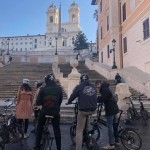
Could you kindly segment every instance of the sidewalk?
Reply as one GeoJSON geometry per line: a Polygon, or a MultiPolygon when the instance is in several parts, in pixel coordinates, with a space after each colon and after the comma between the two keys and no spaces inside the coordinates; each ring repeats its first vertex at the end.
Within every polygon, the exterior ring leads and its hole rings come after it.
{"type": "MultiPolygon", "coordinates": [[[[136,122],[138,123],[135,123],[139,125],[132,126],[139,129],[137,132],[139,133],[142,139],[143,145],[141,150],[149,150],[150,148],[150,143],[149,139],[150,135],[150,120],[148,126],[141,125],[143,124],[139,121],[136,122]]],[[[32,150],[34,145],[34,134],[31,133],[29,138],[28,139],[24,139],[19,143],[8,144],[6,147],[6,150],[32,150]]],[[[75,150],[75,148],[72,144],[70,139],[69,132],[70,125],[68,124],[63,124],[62,126],[61,124],[62,141],[62,150],[75,150]]],[[[107,132],[107,128],[106,128],[102,126],[101,134],[101,138],[99,139],[98,143],[100,146],[101,147],[105,146],[108,142],[107,132]]],[[[120,146],[115,149],[116,150],[125,150],[121,143],[120,146]]],[[[55,142],[54,140],[52,150],[56,150],[56,147],[55,142]]],[[[32,124],[31,123],[29,127],[29,133],[33,128],[32,124]]],[[[84,150],[86,149],[85,147],[84,150]]],[[[101,150],[101,148],[99,149],[101,150]]]]}

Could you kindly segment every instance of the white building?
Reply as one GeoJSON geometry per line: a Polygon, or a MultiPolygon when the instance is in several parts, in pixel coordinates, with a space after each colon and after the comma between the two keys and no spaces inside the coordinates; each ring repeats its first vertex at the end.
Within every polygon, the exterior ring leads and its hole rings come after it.
{"type": "Polygon", "coordinates": [[[78,3],[73,2],[70,7],[68,11],[69,13],[69,19],[68,23],[62,23],[61,20],[61,4],[58,11],[57,7],[52,3],[47,10],[47,13],[46,33],[45,35],[32,35],[22,36],[4,37],[0,37],[0,42],[1,46],[0,48],[2,53],[3,53],[5,49],[5,53],[14,53],[19,52],[17,53],[23,52],[36,51],[40,51],[55,52],[57,45],[58,52],[61,51],[69,51],[73,49],[73,44],[76,36],[79,31],[81,31],[80,24],[80,10],[77,4],[78,3]]]}

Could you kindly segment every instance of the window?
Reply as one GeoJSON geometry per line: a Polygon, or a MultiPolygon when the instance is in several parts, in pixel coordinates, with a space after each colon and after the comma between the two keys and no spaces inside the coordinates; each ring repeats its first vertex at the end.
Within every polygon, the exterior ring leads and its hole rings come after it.
{"type": "Polygon", "coordinates": [[[125,54],[127,51],[127,37],[123,38],[123,40],[124,52],[125,54]]]}
{"type": "Polygon", "coordinates": [[[50,23],[53,23],[53,16],[50,16],[50,23]]]}
{"type": "Polygon", "coordinates": [[[103,63],[103,52],[101,52],[101,63],[103,63]]]}
{"type": "Polygon", "coordinates": [[[35,39],[34,42],[37,43],[37,39],[35,39]]]}
{"type": "Polygon", "coordinates": [[[37,45],[35,43],[34,48],[37,48],[37,45]]]}
{"type": "Polygon", "coordinates": [[[75,21],[75,17],[76,17],[74,13],[72,16],[72,21],[74,22],[75,21]]]}
{"type": "Polygon", "coordinates": [[[72,39],[72,44],[76,43],[75,42],[74,36],[72,39]]]}
{"type": "Polygon", "coordinates": [[[143,23],[143,39],[145,40],[150,37],[149,24],[149,18],[147,18],[143,23]]]}
{"type": "Polygon", "coordinates": [[[101,41],[103,38],[103,31],[101,26],[101,31],[100,36],[101,34],[101,41]]]}
{"type": "Polygon", "coordinates": [[[102,11],[102,0],[100,2],[100,14],[102,11]]]}
{"type": "Polygon", "coordinates": [[[124,3],[122,7],[122,12],[123,10],[122,14],[123,12],[123,17],[122,15],[123,19],[123,23],[126,19],[126,3],[124,3]]]}
{"type": "Polygon", "coordinates": [[[109,16],[107,16],[107,32],[109,29],[109,16]]]}
{"type": "Polygon", "coordinates": [[[135,8],[135,0],[130,0],[130,11],[132,12],[135,8]]]}
{"type": "Polygon", "coordinates": [[[110,58],[110,54],[109,45],[107,45],[107,57],[110,58]]]}

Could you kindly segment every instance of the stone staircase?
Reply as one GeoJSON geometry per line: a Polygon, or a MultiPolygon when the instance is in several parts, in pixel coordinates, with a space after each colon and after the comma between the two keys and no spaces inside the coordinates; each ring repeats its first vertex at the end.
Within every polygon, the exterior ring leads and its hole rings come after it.
{"type": "MultiPolygon", "coordinates": [[[[41,80],[44,82],[43,80],[45,75],[49,72],[52,72],[52,64],[41,64],[21,63],[10,63],[12,64],[6,66],[2,68],[0,68],[0,102],[7,99],[7,98],[11,98],[16,95],[18,89],[22,83],[22,79],[24,78],[28,78],[30,80],[31,86],[35,92],[34,82],[37,80],[41,80]]],[[[114,92],[115,88],[115,81],[113,80],[108,80],[104,77],[96,72],[97,71],[90,70],[85,66],[84,62],[79,62],[79,64],[77,68],[80,73],[83,74],[83,73],[88,74],[89,77],[92,83],[95,83],[96,80],[103,80],[107,81],[110,85],[110,87],[114,92]]],[[[67,96],[65,92],[63,90],[63,101],[61,107],[60,114],[61,112],[61,122],[64,123],[69,123],[72,121],[74,114],[73,110],[74,106],[72,105],[66,106],[65,104],[67,101],[67,96]]],[[[69,63],[67,64],[59,64],[60,71],[63,72],[64,77],[67,77],[71,72],[72,68],[69,63]]],[[[143,96],[142,99],[144,101],[144,105],[149,111],[150,105],[150,104],[146,96],[143,96]]],[[[135,96],[136,98],[139,94],[138,92],[131,88],[130,89],[131,93],[136,95],[135,96]]],[[[135,99],[135,103],[134,101],[136,107],[139,108],[139,104],[135,99]]],[[[59,81],[56,81],[58,85],[60,85],[59,81]]]]}
{"type": "MultiPolygon", "coordinates": [[[[34,86],[36,80],[40,80],[44,82],[44,78],[47,73],[52,72],[52,64],[40,64],[22,63],[11,63],[11,64],[6,66],[2,68],[0,68],[0,100],[5,100],[5,99],[14,97],[17,93],[18,89],[22,83],[22,79],[25,78],[26,78],[30,80],[30,84],[35,93],[35,89],[36,90],[34,86]]],[[[66,98],[66,95],[64,91],[63,92],[63,97],[66,98]]],[[[57,79],[56,81],[59,86],[60,84],[58,80],[57,79]]]]}
{"type": "MultiPolygon", "coordinates": [[[[110,85],[110,87],[113,93],[115,90],[115,85],[116,87],[115,80],[107,80],[106,78],[95,71],[94,70],[90,70],[86,67],[84,62],[79,62],[79,66],[78,64],[77,68],[79,72],[79,73],[83,74],[87,74],[89,77],[90,81],[94,84],[96,80],[100,80],[107,81],[110,85]]],[[[64,102],[63,102],[61,110],[63,118],[67,119],[64,121],[69,122],[72,120],[74,114],[73,111],[73,107],[75,106],[71,105],[69,106],[71,107],[65,106],[65,102],[67,102],[65,99],[64,102]]],[[[63,72],[63,77],[67,77],[71,72],[72,68],[69,63],[67,64],[59,64],[60,71],[63,72]]],[[[133,102],[134,103],[136,108],[139,110],[139,103],[137,99],[140,94],[139,92],[135,90],[130,87],[129,88],[130,92],[134,95],[133,98],[134,99],[133,102]]],[[[150,98],[149,100],[146,96],[142,96],[141,98],[146,109],[150,112],[150,98]]],[[[94,115],[93,115],[94,117],[96,116],[94,115]]],[[[99,91],[98,94],[99,96],[99,91]]]]}

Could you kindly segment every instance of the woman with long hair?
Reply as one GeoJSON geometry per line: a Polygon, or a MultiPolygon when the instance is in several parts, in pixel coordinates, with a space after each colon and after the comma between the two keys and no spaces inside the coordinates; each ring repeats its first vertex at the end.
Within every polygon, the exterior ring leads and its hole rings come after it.
{"type": "Polygon", "coordinates": [[[30,136],[27,134],[29,121],[29,120],[32,116],[32,112],[33,110],[32,106],[33,100],[33,93],[32,89],[29,84],[29,80],[27,79],[23,79],[22,84],[23,85],[19,88],[17,96],[17,102],[16,117],[18,121],[18,123],[24,127],[23,129],[24,131],[24,138],[26,138],[30,136]]]}

